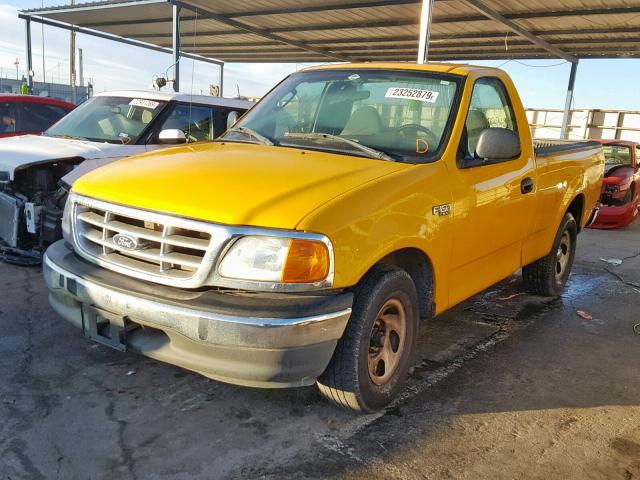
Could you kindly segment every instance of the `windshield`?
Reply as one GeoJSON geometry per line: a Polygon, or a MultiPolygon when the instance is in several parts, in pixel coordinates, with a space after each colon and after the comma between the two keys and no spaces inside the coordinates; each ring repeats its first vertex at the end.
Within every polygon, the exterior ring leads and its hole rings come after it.
{"type": "Polygon", "coordinates": [[[461,77],[420,72],[379,70],[326,70],[296,73],[287,78],[242,118],[236,126],[225,134],[222,140],[257,143],[267,143],[259,137],[277,145],[316,149],[382,159],[416,163],[428,161],[437,154],[448,135],[453,116],[453,107],[460,87],[461,77]]]}
{"type": "Polygon", "coordinates": [[[603,147],[605,158],[605,162],[607,166],[615,166],[620,165],[631,166],[632,162],[631,151],[630,147],[626,146],[616,145],[606,145],[603,147]]]}
{"type": "Polygon", "coordinates": [[[71,112],[46,131],[45,135],[49,136],[80,139],[101,142],[128,144],[134,144],[147,127],[165,106],[167,102],[129,97],[96,96],[90,99],[71,112]]]}

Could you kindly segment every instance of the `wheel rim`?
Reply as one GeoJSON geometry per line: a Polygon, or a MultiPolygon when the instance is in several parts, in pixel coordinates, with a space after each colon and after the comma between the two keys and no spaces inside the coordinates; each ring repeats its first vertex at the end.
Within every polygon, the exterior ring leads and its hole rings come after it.
{"type": "Polygon", "coordinates": [[[403,356],[405,348],[406,316],[405,308],[401,301],[394,298],[387,301],[379,311],[371,332],[368,356],[368,370],[371,381],[378,386],[385,385],[393,376],[397,370],[403,356]]]}
{"type": "Polygon", "coordinates": [[[563,276],[567,268],[570,259],[571,247],[571,238],[569,232],[565,231],[562,236],[559,244],[556,256],[555,273],[556,279],[560,280],[563,276]]]}

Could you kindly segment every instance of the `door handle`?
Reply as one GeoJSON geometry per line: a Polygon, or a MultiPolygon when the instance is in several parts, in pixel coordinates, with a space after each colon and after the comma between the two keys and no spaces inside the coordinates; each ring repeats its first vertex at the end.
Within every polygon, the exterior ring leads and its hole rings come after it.
{"type": "Polygon", "coordinates": [[[521,182],[521,192],[522,194],[526,194],[532,192],[534,187],[534,183],[532,179],[529,177],[525,177],[521,182]]]}

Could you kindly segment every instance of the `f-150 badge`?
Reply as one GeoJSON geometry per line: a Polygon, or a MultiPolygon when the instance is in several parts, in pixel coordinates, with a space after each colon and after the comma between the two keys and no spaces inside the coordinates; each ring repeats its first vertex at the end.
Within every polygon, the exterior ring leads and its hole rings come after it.
{"type": "Polygon", "coordinates": [[[433,206],[432,211],[433,215],[444,216],[448,216],[451,212],[451,205],[449,204],[445,204],[441,205],[433,206]]]}

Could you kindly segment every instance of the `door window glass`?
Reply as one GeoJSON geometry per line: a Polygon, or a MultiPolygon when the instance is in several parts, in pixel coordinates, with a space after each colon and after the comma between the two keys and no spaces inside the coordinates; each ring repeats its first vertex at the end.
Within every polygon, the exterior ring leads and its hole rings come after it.
{"type": "Polygon", "coordinates": [[[16,132],[16,114],[15,109],[13,103],[0,103],[0,134],[7,134],[16,132]]]}
{"type": "Polygon", "coordinates": [[[17,127],[19,132],[41,132],[47,129],[68,113],[68,110],[56,106],[38,103],[21,102],[17,104],[19,112],[18,122],[17,127]]]}
{"type": "Polygon", "coordinates": [[[177,129],[183,131],[186,137],[191,141],[213,140],[215,137],[215,131],[213,117],[213,109],[210,107],[198,106],[186,104],[176,104],[168,117],[162,126],[161,130],[170,129],[177,129]]]}
{"type": "Polygon", "coordinates": [[[476,148],[481,132],[488,128],[503,128],[511,130],[517,133],[517,125],[509,97],[503,84],[498,78],[481,78],[475,83],[471,99],[470,106],[465,125],[466,142],[464,154],[470,157],[475,157],[476,148]]]}

